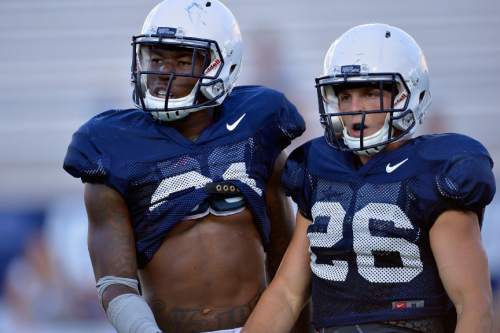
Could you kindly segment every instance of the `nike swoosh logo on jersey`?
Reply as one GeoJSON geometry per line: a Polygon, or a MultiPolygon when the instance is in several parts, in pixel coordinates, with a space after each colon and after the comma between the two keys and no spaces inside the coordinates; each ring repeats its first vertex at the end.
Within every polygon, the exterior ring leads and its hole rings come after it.
{"type": "Polygon", "coordinates": [[[228,131],[232,131],[238,126],[241,121],[246,115],[246,113],[245,113],[232,124],[227,123],[226,126],[226,127],[228,131]]]}
{"type": "Polygon", "coordinates": [[[403,164],[408,161],[408,158],[407,158],[402,161],[398,163],[393,166],[389,165],[391,164],[389,162],[386,167],[386,171],[387,173],[391,173],[401,166],[403,164]]]}

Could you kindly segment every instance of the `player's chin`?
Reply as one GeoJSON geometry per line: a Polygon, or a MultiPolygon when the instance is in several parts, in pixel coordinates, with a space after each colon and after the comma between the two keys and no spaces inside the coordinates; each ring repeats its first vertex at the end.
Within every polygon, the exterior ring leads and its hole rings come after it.
{"type": "Polygon", "coordinates": [[[361,130],[353,130],[355,129],[348,130],[349,137],[350,136],[354,138],[361,138],[362,134],[364,136],[362,137],[367,137],[375,133],[377,131],[373,130],[368,129],[370,128],[365,128],[363,132],[363,134],[361,130]]]}
{"type": "Polygon", "coordinates": [[[347,132],[351,137],[356,138],[361,138],[361,136],[365,137],[365,138],[370,136],[376,133],[381,129],[383,125],[381,126],[370,125],[358,123],[353,124],[347,128],[347,132]]]}
{"type": "Polygon", "coordinates": [[[194,87],[194,84],[188,83],[186,84],[177,84],[173,85],[171,93],[172,94],[174,98],[180,98],[185,97],[191,93],[194,87]]]}
{"type": "MultiPolygon", "coordinates": [[[[172,99],[176,99],[186,97],[190,92],[190,90],[186,89],[171,89],[168,97],[172,99]]],[[[151,93],[154,97],[161,98],[166,98],[166,91],[167,93],[166,87],[155,87],[151,92],[151,93]]]]}

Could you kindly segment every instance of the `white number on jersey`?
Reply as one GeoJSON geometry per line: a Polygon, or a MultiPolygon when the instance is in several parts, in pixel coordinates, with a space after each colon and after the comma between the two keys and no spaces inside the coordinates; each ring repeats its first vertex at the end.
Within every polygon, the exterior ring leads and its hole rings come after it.
{"type": "MultiPolygon", "coordinates": [[[[370,233],[369,224],[371,219],[393,222],[396,228],[407,229],[414,229],[408,217],[397,205],[384,203],[370,203],[354,214],[352,223],[353,233],[353,249],[356,255],[356,263],[359,274],[368,281],[376,283],[392,283],[409,282],[423,271],[423,265],[420,258],[420,252],[417,245],[402,238],[375,236],[370,233]],[[373,251],[398,252],[404,267],[376,267],[373,251]]],[[[313,222],[322,217],[329,219],[326,233],[317,232],[308,234],[311,247],[331,248],[342,239],[343,223],[346,213],[340,203],[334,202],[316,202],[312,208],[313,222]]],[[[348,273],[348,261],[333,260],[331,264],[316,264],[316,255],[311,250],[311,268],[314,274],[323,279],[334,281],[345,281],[348,273]]]]}
{"type": "MultiPolygon", "coordinates": [[[[150,213],[158,207],[171,195],[176,192],[179,192],[191,188],[199,189],[203,187],[207,184],[214,181],[210,178],[205,176],[196,171],[190,171],[185,173],[163,179],[151,197],[151,205],[149,209],[150,213]]],[[[238,180],[244,183],[254,190],[259,196],[262,196],[262,190],[258,188],[254,179],[250,178],[246,171],[246,167],[244,162],[232,163],[224,173],[222,177],[225,181],[230,180],[238,180]]]]}

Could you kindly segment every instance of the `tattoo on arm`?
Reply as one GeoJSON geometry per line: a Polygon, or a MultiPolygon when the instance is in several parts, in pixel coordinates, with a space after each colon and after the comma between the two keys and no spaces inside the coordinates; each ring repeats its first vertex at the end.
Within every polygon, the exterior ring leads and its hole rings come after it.
{"type": "MultiPolygon", "coordinates": [[[[123,277],[136,278],[137,269],[134,237],[127,205],[119,193],[104,185],[92,184],[86,184],[85,189],[85,202],[89,221],[88,240],[88,244],[89,252],[94,270],[96,281],[102,277],[110,275],[123,277]]],[[[106,289],[104,300],[105,307],[112,298],[124,293],[135,292],[126,286],[114,285],[106,289]]]]}

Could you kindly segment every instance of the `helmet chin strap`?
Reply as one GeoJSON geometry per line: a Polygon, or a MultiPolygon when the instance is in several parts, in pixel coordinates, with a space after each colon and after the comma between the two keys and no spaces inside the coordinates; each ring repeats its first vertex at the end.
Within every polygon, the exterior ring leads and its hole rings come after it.
{"type": "MultiPolygon", "coordinates": [[[[211,106],[205,106],[187,109],[183,110],[169,111],[164,111],[165,102],[164,98],[154,96],[150,93],[150,89],[147,89],[145,95],[144,101],[147,108],[152,110],[156,109],[159,111],[151,111],[152,116],[157,120],[169,122],[179,120],[187,117],[190,113],[195,112],[209,108],[211,106]]],[[[188,105],[193,105],[195,100],[195,92],[199,83],[197,83],[189,94],[183,97],[174,99],[169,99],[168,103],[169,107],[176,108],[182,107],[188,105]]]]}
{"type": "Polygon", "coordinates": [[[386,145],[379,145],[381,146],[374,147],[364,150],[353,151],[356,155],[361,156],[373,156],[385,148],[386,145]]]}
{"type": "Polygon", "coordinates": [[[362,156],[372,156],[379,152],[385,148],[386,144],[375,145],[378,143],[384,141],[387,139],[389,132],[389,126],[388,121],[389,115],[387,115],[383,126],[376,132],[369,136],[363,138],[363,147],[376,145],[370,148],[359,150],[361,146],[361,139],[359,138],[350,136],[346,127],[344,125],[343,134],[343,139],[345,144],[356,154],[362,156]]]}

